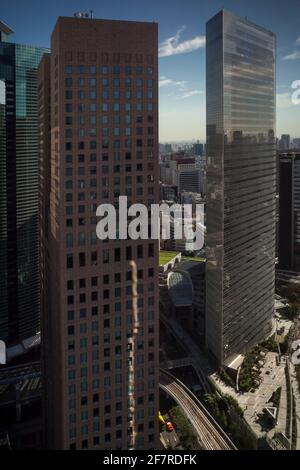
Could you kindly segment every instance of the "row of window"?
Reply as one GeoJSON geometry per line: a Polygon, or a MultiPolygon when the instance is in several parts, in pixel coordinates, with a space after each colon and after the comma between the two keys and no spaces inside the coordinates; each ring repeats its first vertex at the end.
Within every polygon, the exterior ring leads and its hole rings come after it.
{"type": "MultiPolygon", "coordinates": [[[[142,127],[136,127],[134,130],[130,127],[122,128],[115,128],[111,129],[102,127],[98,132],[102,137],[106,137],[110,135],[110,131],[114,137],[122,136],[131,136],[135,132],[136,135],[143,135],[145,130],[145,134],[153,135],[154,131],[153,127],[149,127],[145,129],[142,127]]],[[[92,137],[97,136],[97,128],[91,128],[87,129],[83,128],[78,128],[76,132],[79,137],[91,136],[92,137]]],[[[65,138],[73,138],[73,129],[67,128],[65,131],[65,138]]],[[[148,143],[148,147],[153,145],[148,143]]]]}
{"type": "MultiPolygon", "coordinates": [[[[71,381],[76,380],[77,376],[77,371],[81,378],[88,376],[88,367],[80,367],[80,375],[79,370],[73,369],[68,369],[68,380],[71,381]]],[[[99,364],[93,364],[91,370],[92,376],[97,375],[96,376],[100,374],[100,368],[99,364]]],[[[103,377],[103,382],[104,386],[111,386],[111,379],[110,375],[108,375],[103,377]]],[[[114,357],[122,355],[122,350],[121,346],[116,346],[115,349],[114,357]]],[[[137,363],[142,365],[145,361],[144,355],[137,355],[137,363]]],[[[119,374],[119,373],[115,375],[115,383],[121,383],[123,375],[119,374]]],[[[148,357],[147,361],[153,362],[154,358],[154,352],[148,353],[148,357]]],[[[108,348],[108,354],[110,351],[108,348]]],[[[103,353],[105,354],[106,349],[103,353]]],[[[106,353],[106,358],[108,355],[106,353]]]]}
{"type": "MultiPolygon", "coordinates": [[[[130,114],[126,114],[125,116],[122,116],[122,120],[124,121],[124,124],[131,124],[132,120],[130,114]]],[[[78,115],[78,124],[83,126],[86,122],[86,116],[82,115],[78,115]]],[[[120,115],[114,115],[113,118],[113,122],[116,126],[121,124],[121,117],[120,115]]],[[[105,125],[108,124],[109,120],[109,116],[105,115],[102,115],[100,120],[101,124],[105,125]]],[[[73,123],[73,117],[69,115],[66,115],[65,120],[65,124],[68,125],[72,125],[73,123]]],[[[89,123],[92,124],[96,124],[97,122],[97,116],[95,115],[90,115],[89,118],[89,123]]],[[[135,117],[135,121],[138,125],[143,123],[143,115],[138,115],[135,117]]],[[[147,116],[147,122],[152,124],[153,120],[153,115],[151,114],[147,116]]]]}
{"type": "MultiPolygon", "coordinates": [[[[76,399],[72,398],[68,400],[68,409],[71,410],[76,409],[78,404],[76,399]]],[[[88,396],[82,396],[80,400],[80,406],[85,407],[90,405],[89,401],[88,396]]],[[[104,415],[108,415],[113,412],[111,404],[105,404],[103,411],[104,415]]],[[[93,405],[99,402],[100,397],[98,393],[93,393],[91,401],[93,405]]],[[[136,388],[137,393],[142,393],[144,390],[144,382],[138,382],[136,388]]],[[[115,412],[122,412],[122,404],[119,400],[115,404],[115,412]]],[[[153,390],[156,385],[154,380],[151,379],[147,382],[149,390],[153,390]]]]}
{"type": "MultiPolygon", "coordinates": [[[[79,308],[78,316],[80,320],[82,320],[86,319],[88,315],[88,309],[84,307],[79,308]]],[[[68,322],[72,322],[75,321],[76,317],[75,312],[74,310],[68,310],[67,315],[68,322]]],[[[103,330],[108,329],[111,327],[110,318],[104,318],[103,321],[103,330]]],[[[98,306],[93,306],[91,309],[91,313],[92,317],[97,317],[98,315],[98,306]]],[[[149,312],[148,310],[148,321],[153,323],[154,319],[154,313],[151,309],[149,312]]],[[[103,313],[104,315],[110,313],[110,308],[106,311],[105,307],[111,307],[109,306],[111,305],[107,304],[103,306],[103,313]]],[[[143,320],[143,312],[140,311],[138,314],[138,318],[141,323],[143,320]]],[[[97,322],[97,328],[97,330],[99,326],[97,322]]],[[[130,318],[130,323],[132,323],[131,320],[130,318]]],[[[96,328],[96,327],[91,326],[93,327],[91,328],[96,328]]],[[[94,323],[93,321],[92,324],[94,323]]],[[[95,331],[94,329],[92,330],[95,331]]]]}
{"type": "MultiPolygon", "coordinates": [[[[81,292],[78,296],[78,303],[87,303],[87,295],[85,292],[81,292]]],[[[99,295],[98,291],[94,291],[90,293],[90,300],[93,302],[99,300],[99,295]]],[[[75,304],[75,299],[74,295],[67,295],[67,305],[71,306],[75,304]]],[[[102,295],[102,300],[108,300],[110,297],[110,290],[103,290],[102,295]]],[[[115,298],[121,297],[121,289],[116,287],[115,292],[115,298]]],[[[121,304],[116,302],[115,307],[115,312],[121,311],[121,304]]],[[[144,299],[138,299],[138,307],[142,308],[144,304],[144,299]]],[[[150,306],[154,305],[153,297],[148,297],[148,305],[150,306]]],[[[132,305],[129,299],[126,303],[126,308],[131,310],[132,305]]],[[[126,294],[127,296],[131,295],[130,286],[128,286],[128,290],[126,287],[126,294]]],[[[152,288],[153,293],[154,288],[152,288]]]]}
{"type": "MultiPolygon", "coordinates": [[[[97,94],[95,90],[91,90],[87,93],[83,90],[78,90],[77,94],[77,98],[80,100],[89,99],[93,100],[97,99],[97,94]]],[[[73,100],[73,90],[65,90],[65,100],[73,100]]],[[[110,95],[108,90],[103,90],[100,97],[104,100],[110,100],[110,95]]],[[[114,90],[112,94],[112,99],[121,99],[121,92],[118,90],[114,90]]],[[[124,93],[125,99],[131,99],[133,98],[131,90],[127,89],[124,93]]],[[[142,90],[137,90],[135,94],[135,98],[141,100],[144,95],[142,90]]],[[[147,99],[152,100],[153,94],[152,90],[148,90],[146,95],[147,99]]]]}
{"type": "MultiPolygon", "coordinates": [[[[90,78],[88,79],[79,77],[76,81],[77,85],[81,87],[87,84],[91,87],[97,87],[97,82],[96,78],[90,78]]],[[[113,78],[111,82],[114,88],[120,88],[121,84],[125,84],[125,87],[131,87],[132,83],[133,83],[131,78],[125,78],[124,81],[121,81],[120,78],[113,78]]],[[[142,88],[145,82],[147,88],[153,88],[153,80],[148,78],[144,83],[143,79],[141,78],[137,78],[134,83],[137,88],[142,88]]],[[[72,77],[66,77],[65,80],[65,88],[72,87],[74,82],[72,77]]],[[[100,83],[104,87],[109,86],[109,78],[102,78],[100,83]]]]}
{"type": "MultiPolygon", "coordinates": [[[[131,253],[131,247],[126,247],[126,257],[121,255],[121,248],[114,248],[114,253],[113,257],[109,249],[102,250],[102,263],[116,262],[120,262],[124,259],[131,259],[128,254],[131,253]]],[[[139,253],[139,258],[143,258],[145,256],[150,257],[154,257],[155,252],[154,248],[154,244],[149,244],[148,247],[147,253],[144,253],[142,244],[139,253]]],[[[78,255],[78,264],[80,268],[86,266],[86,253],[81,251],[78,255]]],[[[74,254],[67,254],[66,259],[66,265],[67,269],[72,269],[74,264],[74,254]]],[[[91,264],[97,264],[98,255],[98,251],[91,251],[90,256],[91,264]]]]}
{"type": "MultiPolygon", "coordinates": [[[[97,200],[97,191],[91,191],[88,195],[84,192],[78,192],[77,199],[79,201],[97,200]]],[[[116,188],[121,185],[121,177],[114,177],[112,182],[110,183],[114,185],[114,192],[118,192],[118,194],[113,197],[120,195],[120,188],[116,188]]],[[[154,194],[154,186],[149,184],[153,182],[151,175],[147,175],[150,177],[147,181],[147,195],[154,194]]],[[[73,180],[67,180],[65,183],[65,189],[69,190],[73,190],[73,180]]],[[[65,194],[65,202],[73,202],[73,193],[69,192],[65,194]]],[[[86,186],[86,180],[78,180],[78,189],[84,189],[86,186]]],[[[97,179],[91,179],[89,183],[90,187],[97,187],[97,179]]],[[[136,188],[136,195],[143,195],[144,193],[143,187],[139,187],[141,188],[136,188]]],[[[108,178],[102,178],[102,180],[105,180],[105,184],[102,185],[103,188],[107,188],[110,186],[108,178]]],[[[127,182],[125,177],[123,181],[125,185],[131,187],[132,181],[127,180],[127,182]]],[[[143,182],[140,176],[136,176],[136,184],[142,184],[143,182]]]]}
{"type": "MultiPolygon", "coordinates": [[[[79,416],[80,416],[80,421],[86,421],[92,418],[93,422],[97,422],[97,419],[100,415],[100,411],[98,407],[94,407],[96,408],[93,408],[92,417],[88,410],[84,409],[81,412],[79,416]]],[[[77,417],[76,413],[73,413],[69,415],[69,424],[76,423],[77,417]]],[[[120,426],[122,424],[123,420],[121,415],[119,415],[115,417],[115,424],[116,426],[120,426]]],[[[109,418],[105,418],[103,423],[105,428],[110,428],[111,426],[111,419],[109,418]]],[[[137,404],[139,405],[143,405],[144,403],[144,396],[140,396],[138,397],[137,398],[137,404]]],[[[155,399],[154,395],[155,394],[151,393],[148,396],[148,400],[151,404],[155,399]]],[[[144,427],[140,427],[140,430],[144,429],[144,427]]],[[[105,412],[103,413],[106,415],[109,413],[105,412]]]]}
{"type": "MultiPolygon", "coordinates": [[[[152,139],[148,139],[144,143],[143,139],[136,139],[135,143],[136,147],[142,147],[147,144],[147,147],[153,147],[154,145],[154,140],[152,139]]],[[[94,141],[89,141],[89,148],[93,150],[97,149],[97,141],[92,140],[94,141]]],[[[72,151],[73,146],[73,142],[66,142],[65,145],[65,150],[68,151],[72,151]]],[[[102,149],[108,149],[110,141],[108,140],[102,140],[102,149]]],[[[78,149],[80,150],[84,150],[85,146],[85,142],[83,141],[79,141],[77,145],[78,149]]],[[[120,148],[121,146],[121,141],[119,140],[114,140],[113,143],[113,148],[120,148]]],[[[130,140],[125,140],[124,142],[124,146],[128,148],[131,148],[132,144],[131,138],[130,140]]]]}
{"type": "Polygon", "coordinates": [[[96,74],[99,69],[100,74],[101,73],[105,75],[109,73],[116,74],[116,75],[120,74],[124,72],[126,75],[130,75],[135,72],[137,75],[141,75],[145,72],[148,76],[153,74],[153,67],[149,66],[145,69],[140,66],[135,67],[129,66],[122,67],[118,65],[113,66],[111,68],[105,65],[98,68],[97,66],[93,65],[89,66],[79,65],[78,66],[66,65],[65,68],[65,73],[70,74],[76,72],[80,74],[87,73],[96,74]]]}
{"type": "MultiPolygon", "coordinates": [[[[138,102],[133,105],[130,103],[125,103],[120,105],[119,101],[111,104],[107,103],[102,103],[97,107],[97,103],[91,103],[88,105],[84,103],[79,103],[76,109],[73,103],[65,103],[65,113],[71,113],[76,110],[80,113],[88,112],[94,113],[98,111],[106,112],[111,111],[118,112],[123,111],[128,112],[135,111],[140,112],[146,110],[149,112],[153,112],[153,103],[149,101],[145,107],[142,102],[138,102]]],[[[59,112],[57,108],[56,113],[59,112]]]]}
{"type": "MultiPolygon", "coordinates": [[[[123,153],[119,151],[114,151],[110,157],[108,152],[101,153],[101,161],[120,161],[122,160],[129,161],[135,156],[136,160],[141,160],[145,156],[149,159],[153,159],[153,153],[149,150],[146,156],[141,150],[137,150],[135,154],[134,156],[130,150],[123,153]]],[[[84,154],[77,154],[77,159],[73,158],[73,154],[65,154],[65,164],[72,164],[76,162],[81,163],[85,163],[87,156],[84,154]]],[[[89,156],[89,162],[97,162],[97,154],[92,152],[89,156]]],[[[148,169],[153,169],[154,167],[153,162],[147,162],[148,169]]],[[[136,171],[143,171],[143,167],[137,165],[142,165],[141,163],[137,164],[136,171]]]]}
{"type": "MultiPolygon", "coordinates": [[[[130,296],[131,294],[131,285],[122,288],[120,287],[116,287],[113,289],[103,289],[102,292],[102,296],[103,300],[110,299],[111,297],[118,298],[125,294],[125,296],[130,296]],[[114,292],[114,296],[112,296],[112,291],[114,292]]],[[[67,296],[67,304],[69,305],[73,305],[74,303],[74,296],[75,295],[71,294],[67,296]]],[[[92,291],[91,294],[91,298],[92,300],[96,300],[100,297],[98,291],[92,291]]],[[[153,292],[154,290],[154,284],[152,283],[148,285],[147,284],[147,288],[145,285],[147,292],[153,292]]],[[[138,293],[142,295],[144,292],[144,285],[139,283],[138,288],[138,293]]]]}
{"type": "MultiPolygon", "coordinates": [[[[88,352],[81,352],[79,356],[78,355],[79,364],[84,364],[88,363],[88,352]]],[[[100,353],[98,349],[92,349],[90,360],[95,361],[99,361],[100,353]]],[[[109,346],[111,337],[110,333],[104,333],[103,338],[102,344],[109,346]]],[[[140,352],[144,349],[144,345],[143,336],[139,336],[137,343],[137,348],[140,352]]],[[[68,356],[68,366],[74,366],[76,362],[76,355],[75,354],[68,356]]],[[[122,338],[122,334],[121,330],[115,330],[114,338],[116,342],[121,342],[122,338]]],[[[148,341],[148,348],[150,349],[154,347],[154,338],[149,338],[148,341]]],[[[128,329],[126,336],[127,340],[132,338],[132,328],[130,324],[130,329],[128,329]]],[[[109,362],[105,367],[107,371],[110,370],[109,362]]],[[[101,358],[103,359],[102,353],[101,358]]]]}
{"type": "MultiPolygon", "coordinates": [[[[113,278],[115,284],[121,283],[122,277],[123,277],[121,273],[114,273],[114,275],[104,274],[101,278],[101,284],[105,285],[109,285],[113,278]]],[[[72,290],[76,288],[74,279],[67,280],[67,290],[72,290]]],[[[78,280],[78,286],[81,290],[81,288],[86,288],[87,284],[86,278],[82,278],[78,280]]],[[[93,275],[90,279],[90,283],[91,287],[96,287],[98,284],[98,277],[93,275]]],[[[154,275],[154,268],[149,268],[147,272],[149,278],[152,278],[154,275]]],[[[144,270],[138,270],[138,279],[140,280],[144,278],[144,270]]],[[[126,281],[131,282],[131,271],[126,272],[126,281]]],[[[151,288],[152,290],[153,283],[151,283],[151,288]]]]}

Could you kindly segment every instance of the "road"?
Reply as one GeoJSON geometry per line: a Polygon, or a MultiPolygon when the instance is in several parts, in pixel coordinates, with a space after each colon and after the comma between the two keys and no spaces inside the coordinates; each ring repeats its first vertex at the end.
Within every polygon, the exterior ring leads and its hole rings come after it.
{"type": "Polygon", "coordinates": [[[205,450],[236,450],[236,448],[229,438],[219,426],[195,396],[181,382],[169,373],[161,370],[160,373],[160,387],[168,393],[181,407],[194,427],[200,441],[205,450]]]}

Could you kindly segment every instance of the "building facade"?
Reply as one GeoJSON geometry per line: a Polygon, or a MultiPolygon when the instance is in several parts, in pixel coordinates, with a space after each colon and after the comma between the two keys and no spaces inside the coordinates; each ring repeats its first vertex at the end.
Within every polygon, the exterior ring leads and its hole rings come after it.
{"type": "Polygon", "coordinates": [[[8,346],[13,345],[35,335],[40,329],[40,319],[38,289],[38,154],[37,70],[41,57],[47,49],[8,42],[12,30],[0,22],[1,39],[0,44],[0,79],[3,83],[1,95],[5,94],[5,112],[2,122],[5,117],[5,137],[1,142],[0,154],[1,178],[1,197],[0,274],[0,291],[1,295],[0,316],[0,338],[6,342],[8,346]]]}
{"type": "Polygon", "coordinates": [[[44,188],[50,187],[50,197],[41,198],[41,213],[46,221],[41,223],[41,265],[43,364],[45,391],[46,445],[50,448],[73,449],[144,449],[159,448],[157,416],[158,408],[158,242],[153,240],[99,240],[96,235],[96,209],[100,203],[112,203],[117,209],[119,195],[127,195],[129,204],[140,202],[147,205],[158,201],[158,103],[157,24],[150,23],[59,17],[52,33],[50,62],[46,57],[40,66],[40,192],[47,193],[44,188]],[[131,260],[137,265],[138,321],[134,323],[134,293],[131,260]],[[44,140],[47,128],[51,135],[49,143],[44,140]]]}
{"type": "Polygon", "coordinates": [[[275,123],[275,37],[273,33],[243,18],[239,18],[226,11],[221,11],[207,23],[206,35],[207,131],[207,237],[206,346],[218,363],[225,363],[246,350],[270,333],[274,306],[275,230],[276,162],[275,123]]]}
{"type": "Polygon", "coordinates": [[[284,270],[295,271],[300,271],[300,153],[296,152],[290,152],[288,153],[283,153],[279,155],[279,223],[278,236],[279,234],[278,246],[279,268],[284,270]]]}

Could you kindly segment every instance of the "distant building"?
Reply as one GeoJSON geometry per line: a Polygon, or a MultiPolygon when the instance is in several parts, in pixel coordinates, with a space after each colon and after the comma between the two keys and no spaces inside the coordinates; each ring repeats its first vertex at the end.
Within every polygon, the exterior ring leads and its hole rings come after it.
{"type": "Polygon", "coordinates": [[[297,150],[300,150],[300,138],[294,138],[293,141],[293,148],[297,150]]]}
{"type": "Polygon", "coordinates": [[[175,160],[171,160],[169,164],[172,184],[177,185],[179,193],[186,191],[203,194],[205,189],[205,171],[203,167],[196,162],[195,157],[187,157],[185,158],[178,158],[175,160]]]}
{"type": "Polygon", "coordinates": [[[199,140],[194,144],[193,145],[193,152],[195,155],[202,156],[204,152],[204,144],[200,143],[199,140]]]}
{"type": "Polygon", "coordinates": [[[291,147],[291,142],[290,135],[288,134],[283,134],[282,133],[281,138],[279,141],[279,150],[282,151],[289,150],[291,147]]]}
{"type": "Polygon", "coordinates": [[[160,200],[163,201],[176,201],[178,196],[178,189],[176,185],[172,185],[161,183],[160,184],[160,200]]]}
{"type": "Polygon", "coordinates": [[[300,271],[300,152],[290,152],[279,154],[279,227],[278,231],[279,235],[279,268],[285,270],[300,271]]]}

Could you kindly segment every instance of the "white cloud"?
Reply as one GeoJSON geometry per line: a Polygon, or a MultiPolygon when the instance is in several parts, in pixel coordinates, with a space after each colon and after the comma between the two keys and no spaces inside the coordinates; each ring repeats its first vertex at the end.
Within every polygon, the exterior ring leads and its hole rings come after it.
{"type": "Polygon", "coordinates": [[[179,91],[184,91],[187,89],[188,83],[188,82],[184,80],[180,81],[176,81],[172,79],[168,79],[167,77],[163,76],[162,75],[159,79],[159,86],[160,88],[170,86],[177,87],[179,91]]]}
{"type": "Polygon", "coordinates": [[[159,80],[159,87],[162,88],[160,87],[165,87],[172,84],[173,83],[172,80],[168,79],[164,77],[161,77],[159,80]]]}
{"type": "Polygon", "coordinates": [[[171,88],[171,90],[168,94],[167,96],[169,97],[174,96],[174,98],[178,100],[181,99],[185,99],[191,97],[195,95],[198,95],[203,93],[203,91],[199,90],[190,90],[189,87],[189,82],[185,80],[177,81],[168,78],[164,76],[160,76],[159,81],[159,88],[171,88]]]}
{"type": "Polygon", "coordinates": [[[296,44],[299,45],[300,45],[300,36],[299,36],[296,41],[296,44]]]}
{"type": "Polygon", "coordinates": [[[295,51],[292,53],[283,57],[283,60],[295,60],[300,59],[300,50],[296,51],[295,51]]]}
{"type": "Polygon", "coordinates": [[[186,99],[191,97],[197,95],[203,94],[203,91],[199,90],[191,90],[189,91],[188,91],[182,95],[177,98],[182,99],[186,99]]]}
{"type": "Polygon", "coordinates": [[[182,26],[176,33],[175,36],[168,38],[162,42],[159,46],[159,57],[165,57],[175,55],[188,53],[203,47],[205,46],[205,36],[197,36],[191,39],[180,42],[180,37],[186,26],[182,26]]]}
{"type": "Polygon", "coordinates": [[[289,92],[285,92],[283,93],[277,93],[276,98],[276,104],[277,108],[287,108],[292,106],[291,93],[289,92]]]}

